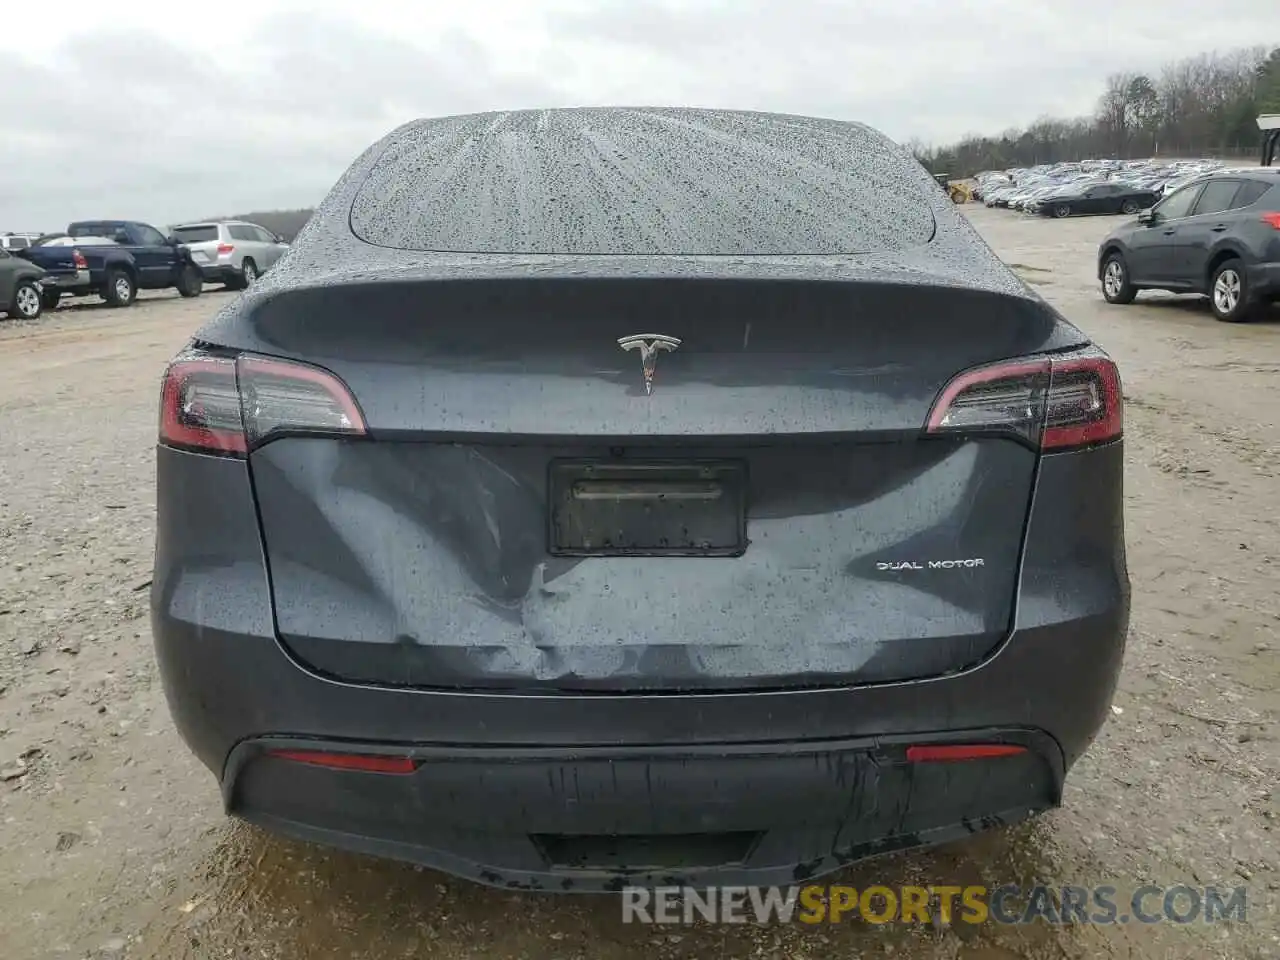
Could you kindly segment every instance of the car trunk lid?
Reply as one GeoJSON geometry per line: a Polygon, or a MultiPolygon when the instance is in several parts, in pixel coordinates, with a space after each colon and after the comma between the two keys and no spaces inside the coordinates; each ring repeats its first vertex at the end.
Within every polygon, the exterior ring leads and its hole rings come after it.
{"type": "Polygon", "coordinates": [[[1031,298],[925,283],[557,277],[483,281],[364,283],[290,292],[259,302],[227,345],[326,367],[348,384],[369,428],[364,438],[279,437],[250,454],[281,640],[298,658],[323,673],[355,681],[423,687],[619,693],[881,682],[944,674],[977,662],[1007,635],[1037,457],[1032,447],[1003,438],[922,435],[940,390],[962,369],[1062,345],[1062,326],[1051,310],[1031,298]],[[648,395],[641,356],[618,342],[636,334],[679,338],[676,349],[657,353],[648,395]]]}

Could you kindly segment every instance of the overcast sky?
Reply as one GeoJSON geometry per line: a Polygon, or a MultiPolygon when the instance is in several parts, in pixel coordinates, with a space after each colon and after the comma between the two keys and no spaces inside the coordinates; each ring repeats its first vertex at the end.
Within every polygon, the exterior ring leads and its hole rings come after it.
{"type": "Polygon", "coordinates": [[[1155,67],[1172,58],[1245,45],[1280,44],[1280,0],[1232,0],[1219,16],[1202,0],[975,0],[970,4],[925,0],[266,0],[238,4],[135,0],[79,4],[66,16],[38,3],[4,0],[0,43],[5,65],[0,127],[0,230],[57,230],[74,218],[143,218],[157,223],[258,209],[310,206],[319,200],[355,156],[384,133],[409,118],[486,110],[597,104],[715,106],[770,110],[863,120],[898,139],[944,143],[969,132],[997,132],[1047,114],[1074,115],[1091,111],[1107,72],[1155,67]]]}

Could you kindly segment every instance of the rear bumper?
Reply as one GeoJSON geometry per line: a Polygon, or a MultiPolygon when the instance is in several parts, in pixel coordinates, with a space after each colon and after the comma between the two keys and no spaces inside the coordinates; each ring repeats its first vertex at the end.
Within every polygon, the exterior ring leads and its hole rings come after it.
{"type": "Polygon", "coordinates": [[[90,271],[86,269],[73,272],[61,273],[56,274],[50,273],[41,279],[41,287],[46,290],[55,290],[66,293],[73,294],[81,292],[88,293],[92,288],[90,271]]]}
{"type": "Polygon", "coordinates": [[[207,264],[196,262],[201,271],[204,281],[210,283],[220,283],[237,279],[242,275],[235,267],[229,264],[207,264]]]}
{"type": "Polygon", "coordinates": [[[155,637],[169,707],[183,737],[219,778],[226,812],[279,833],[356,852],[413,862],[497,887],[583,892],[615,890],[621,885],[786,884],[823,875],[863,857],[954,840],[1023,819],[1059,805],[1065,773],[1105,720],[1120,665],[1124,629],[1118,613],[1092,622],[1015,636],[1000,655],[966,674],[942,679],[859,689],[695,696],[502,696],[390,691],[337,683],[304,672],[267,638],[195,630],[160,614],[154,617],[155,637]],[[415,773],[403,775],[329,769],[271,757],[269,749],[388,754],[422,761],[415,773]],[[1024,755],[950,763],[908,763],[906,744],[994,742],[1026,745],[1024,755]]]}
{"type": "Polygon", "coordinates": [[[723,745],[549,749],[402,747],[275,738],[242,742],[232,753],[222,782],[227,809],[252,822],[299,838],[430,866],[480,882],[513,888],[587,892],[613,890],[622,885],[787,884],[815,877],[867,856],[964,837],[983,829],[1015,822],[1058,803],[1062,780],[1062,756],[1052,738],[1029,730],[973,731],[973,738],[1026,745],[1023,755],[961,762],[908,763],[902,738],[723,745]],[[413,755],[421,765],[404,775],[333,770],[274,757],[270,749],[380,750],[413,755]]]}
{"type": "Polygon", "coordinates": [[[1262,263],[1249,266],[1248,271],[1249,288],[1253,294],[1264,298],[1280,296],[1280,263],[1262,263]]]}
{"type": "Polygon", "coordinates": [[[1129,605],[1120,511],[1122,455],[1118,445],[1043,460],[1029,524],[1014,625],[1006,642],[968,670],[923,680],[773,692],[591,695],[450,692],[379,687],[324,677],[295,661],[277,639],[256,517],[244,464],[163,449],[152,620],[157,657],[171,713],[183,738],[219,780],[229,812],[298,837],[430,865],[489,884],[560,890],[615,889],[620,883],[771,883],[807,879],[869,854],[951,839],[1057,805],[1064,776],[1105,722],[1122,661],[1129,605]],[[278,747],[393,754],[424,761],[412,775],[372,774],[305,766],[264,756],[266,749],[278,747]],[[1025,755],[934,766],[906,763],[904,744],[939,742],[1021,742],[1025,755]],[[603,864],[611,841],[634,872],[603,864]]]}

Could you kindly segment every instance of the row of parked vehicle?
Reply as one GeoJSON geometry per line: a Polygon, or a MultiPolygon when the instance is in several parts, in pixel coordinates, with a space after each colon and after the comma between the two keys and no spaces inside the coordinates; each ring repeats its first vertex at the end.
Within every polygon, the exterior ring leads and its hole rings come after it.
{"type": "Polygon", "coordinates": [[[256,224],[242,221],[214,221],[178,225],[166,232],[141,221],[93,220],[71,223],[66,231],[41,235],[5,234],[0,245],[0,308],[12,318],[35,319],[66,296],[99,296],[111,307],[131,306],[140,290],[175,288],[183,297],[198,297],[206,283],[220,283],[231,289],[245,289],[280,259],[290,246],[283,238],[256,224]]]}
{"type": "Polygon", "coordinates": [[[1149,160],[1098,160],[981,172],[975,178],[977,186],[972,194],[987,206],[1008,208],[1032,214],[1062,218],[1077,215],[1102,214],[1133,214],[1153,206],[1164,196],[1199,177],[1223,169],[1224,163],[1213,160],[1187,160],[1167,161],[1149,160]]]}

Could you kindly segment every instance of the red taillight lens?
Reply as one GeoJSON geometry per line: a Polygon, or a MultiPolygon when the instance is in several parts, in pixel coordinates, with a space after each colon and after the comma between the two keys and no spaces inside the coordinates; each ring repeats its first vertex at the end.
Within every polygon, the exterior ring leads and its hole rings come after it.
{"type": "Polygon", "coordinates": [[[162,389],[160,420],[160,442],[166,445],[224,455],[243,455],[247,449],[239,396],[236,386],[235,361],[228,358],[192,355],[172,361],[165,374],[162,389]]]}
{"type": "Polygon", "coordinates": [[[957,376],[943,390],[930,413],[926,429],[931,433],[999,430],[1016,434],[1032,442],[1038,441],[1043,421],[1044,394],[1049,385],[1051,366],[1047,357],[992,365],[968,371],[957,376]]]}
{"type": "Polygon", "coordinates": [[[1024,746],[1005,744],[968,744],[962,745],[947,744],[943,745],[920,745],[908,747],[906,753],[908,762],[952,762],[1003,757],[1023,754],[1027,752],[1024,746]]]}
{"type": "Polygon", "coordinates": [[[268,755],[276,758],[304,764],[335,769],[391,774],[411,774],[417,769],[418,763],[411,758],[368,754],[347,754],[297,750],[271,750],[268,755]]]}
{"type": "Polygon", "coordinates": [[[74,249],[72,253],[74,266],[78,270],[83,270],[88,269],[87,260],[78,249],[74,249]]]}
{"type": "Polygon", "coordinates": [[[1118,371],[1111,359],[1099,354],[1053,359],[1051,366],[1051,379],[1046,405],[1044,430],[1041,441],[1041,449],[1058,450],[1107,442],[1121,437],[1123,425],[1123,397],[1118,371]]]}
{"type": "Polygon", "coordinates": [[[240,456],[278,434],[298,434],[360,436],[367,432],[364,418],[348,388],[334,374],[305,364],[253,356],[223,357],[192,351],[173,360],[165,374],[162,390],[159,440],[164,445],[227,456],[240,456]]]}
{"type": "Polygon", "coordinates": [[[1122,436],[1122,388],[1115,364],[1100,351],[1092,348],[1074,353],[1027,358],[989,365],[960,374],[942,390],[925,425],[928,433],[998,433],[1016,435],[1043,450],[1059,450],[1111,441],[1122,436]]]}
{"type": "Polygon", "coordinates": [[[234,246],[228,243],[218,243],[216,250],[218,255],[221,256],[229,255],[234,252],[234,246]]]}
{"type": "Polygon", "coordinates": [[[1273,228],[1273,229],[1280,230],[1280,212],[1270,212],[1262,214],[1262,220],[1273,228]]]}

